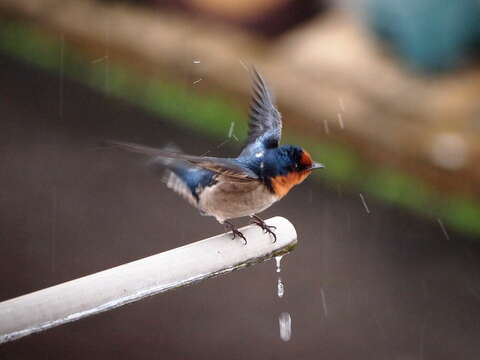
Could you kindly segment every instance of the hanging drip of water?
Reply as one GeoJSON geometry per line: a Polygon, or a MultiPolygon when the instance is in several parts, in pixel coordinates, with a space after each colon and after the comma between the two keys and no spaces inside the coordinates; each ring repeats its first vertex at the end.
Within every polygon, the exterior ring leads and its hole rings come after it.
{"type": "MultiPolygon", "coordinates": [[[[277,296],[280,298],[284,297],[285,289],[281,276],[279,274],[277,282],[277,296]]],[[[279,273],[281,272],[281,262],[283,255],[279,256],[277,256],[275,257],[276,267],[276,272],[279,273]]]]}
{"type": "Polygon", "coordinates": [[[283,257],[283,255],[279,255],[281,256],[277,256],[275,257],[276,265],[276,272],[279,273],[281,272],[281,261],[283,257]]]}

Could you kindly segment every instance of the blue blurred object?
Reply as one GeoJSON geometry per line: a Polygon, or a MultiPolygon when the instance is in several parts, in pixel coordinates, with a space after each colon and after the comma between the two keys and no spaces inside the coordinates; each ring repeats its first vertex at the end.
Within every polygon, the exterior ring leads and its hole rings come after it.
{"type": "Polygon", "coordinates": [[[393,49],[416,70],[427,72],[437,72],[452,69],[464,63],[478,46],[480,41],[480,0],[367,0],[367,14],[370,25],[379,36],[390,43],[393,49]]]}

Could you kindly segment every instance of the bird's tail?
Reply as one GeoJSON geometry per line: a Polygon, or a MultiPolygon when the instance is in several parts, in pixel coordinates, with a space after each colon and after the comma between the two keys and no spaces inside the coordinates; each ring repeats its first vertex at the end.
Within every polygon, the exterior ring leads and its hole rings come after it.
{"type": "Polygon", "coordinates": [[[163,150],[164,149],[159,149],[147,146],[134,143],[109,140],[105,143],[113,147],[119,148],[130,152],[139,153],[149,155],[153,157],[154,156],[163,150]]]}
{"type": "Polygon", "coordinates": [[[206,170],[200,170],[199,168],[182,158],[182,150],[172,143],[168,144],[162,148],[155,148],[133,143],[110,141],[109,144],[127,151],[144,154],[150,157],[148,164],[149,168],[156,173],[161,173],[163,181],[167,187],[178,193],[194,206],[198,206],[198,201],[193,192],[193,186],[196,186],[198,178],[201,177],[206,170]],[[195,169],[197,171],[191,171],[195,169]]]}
{"type": "Polygon", "coordinates": [[[182,173],[188,169],[194,168],[195,166],[184,160],[176,157],[181,155],[183,153],[181,149],[173,143],[169,143],[161,148],[156,148],[134,143],[117,141],[108,141],[107,144],[130,152],[143,154],[149,156],[148,167],[156,172],[167,169],[167,173],[164,173],[164,178],[170,176],[170,171],[177,173],[182,173]]]}

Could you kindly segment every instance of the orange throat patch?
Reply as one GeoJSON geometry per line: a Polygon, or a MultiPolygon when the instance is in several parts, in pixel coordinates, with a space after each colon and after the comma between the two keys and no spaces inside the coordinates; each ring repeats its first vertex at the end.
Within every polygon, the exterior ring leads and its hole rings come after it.
{"type": "Polygon", "coordinates": [[[312,171],[307,170],[302,172],[292,172],[286,175],[273,177],[271,180],[272,186],[275,193],[280,199],[287,194],[295,185],[299,184],[305,180],[312,171]]]}

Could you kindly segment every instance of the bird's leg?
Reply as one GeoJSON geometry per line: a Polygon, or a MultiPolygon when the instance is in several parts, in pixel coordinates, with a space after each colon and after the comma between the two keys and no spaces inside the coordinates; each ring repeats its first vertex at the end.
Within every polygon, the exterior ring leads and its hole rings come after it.
{"type": "Polygon", "coordinates": [[[261,218],[255,215],[251,215],[252,222],[257,225],[266,233],[268,233],[272,235],[274,239],[273,242],[276,242],[277,238],[276,235],[273,230],[276,230],[276,227],[271,225],[267,225],[261,218]]]}
{"type": "Polygon", "coordinates": [[[228,221],[224,221],[223,223],[227,231],[231,231],[232,233],[232,239],[235,239],[237,236],[242,238],[244,242],[244,245],[247,245],[247,241],[243,233],[236,229],[234,225],[230,222],[228,221]]]}

